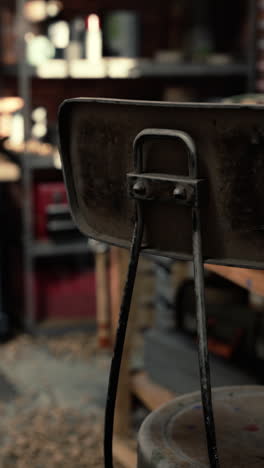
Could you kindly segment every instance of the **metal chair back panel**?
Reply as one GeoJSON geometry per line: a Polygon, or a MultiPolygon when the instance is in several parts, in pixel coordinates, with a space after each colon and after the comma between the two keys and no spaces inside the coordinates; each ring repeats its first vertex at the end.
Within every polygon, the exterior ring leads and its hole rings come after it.
{"type": "MultiPolygon", "coordinates": [[[[99,240],[122,246],[129,246],[134,224],[134,202],[128,195],[127,174],[133,172],[133,142],[137,135],[145,129],[168,129],[186,133],[195,143],[198,158],[197,177],[206,180],[200,194],[202,242],[204,259],[209,262],[238,266],[263,267],[264,263],[264,193],[263,189],[264,169],[264,137],[263,108],[259,106],[247,106],[216,104],[182,104],[108,100],[83,98],[64,101],[59,114],[59,129],[63,167],[72,211],[79,228],[86,234],[99,240]]],[[[192,222],[189,208],[179,204],[175,207],[173,201],[156,200],[145,208],[145,243],[149,251],[176,258],[192,259],[192,222]]],[[[147,173],[188,176],[188,168],[185,145],[179,140],[156,138],[144,144],[143,171],[147,173]]]]}

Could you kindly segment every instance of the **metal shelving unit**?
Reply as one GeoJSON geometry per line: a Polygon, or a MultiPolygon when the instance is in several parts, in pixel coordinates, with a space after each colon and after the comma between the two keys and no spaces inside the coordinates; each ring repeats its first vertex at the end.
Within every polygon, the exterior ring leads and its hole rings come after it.
{"type": "Polygon", "coordinates": [[[23,209],[23,237],[22,241],[25,276],[24,292],[25,310],[25,329],[33,333],[36,329],[36,295],[34,281],[35,263],[37,259],[46,258],[52,258],[56,259],[68,256],[82,255],[89,254],[91,250],[88,245],[88,242],[86,238],[69,241],[58,242],[52,241],[39,241],[34,238],[34,215],[32,193],[33,195],[33,180],[35,171],[51,169],[56,170],[53,157],[42,156],[26,155],[20,157],[20,161],[22,169],[22,180],[25,197],[23,209]]]}
{"type": "MultiPolygon", "coordinates": [[[[59,171],[55,164],[55,160],[53,155],[47,156],[41,156],[28,152],[26,146],[24,153],[12,153],[13,158],[21,168],[21,179],[23,191],[22,220],[22,241],[23,257],[24,279],[24,304],[25,308],[24,321],[24,326],[27,331],[32,332],[37,331],[36,314],[36,294],[34,280],[35,264],[37,259],[44,258],[60,258],[64,256],[84,255],[92,252],[89,248],[87,239],[83,239],[79,238],[74,241],[61,242],[43,241],[36,240],[34,234],[33,185],[35,171],[45,171],[50,170],[59,171]]],[[[17,65],[0,65],[1,73],[7,76],[17,77],[18,83],[18,93],[23,98],[25,103],[24,110],[24,120],[25,124],[24,135],[25,142],[30,138],[31,90],[31,80],[34,75],[34,68],[27,65],[25,58],[25,44],[23,31],[25,32],[27,27],[26,22],[23,16],[24,5],[27,0],[16,0],[16,14],[20,22],[20,33],[17,38],[17,46],[19,61],[17,65]]]]}
{"type": "Polygon", "coordinates": [[[33,171],[33,170],[50,169],[56,169],[56,166],[54,162],[54,157],[53,155],[43,156],[38,156],[34,154],[16,153],[7,150],[9,153],[12,159],[23,169],[27,169],[33,171]]]}

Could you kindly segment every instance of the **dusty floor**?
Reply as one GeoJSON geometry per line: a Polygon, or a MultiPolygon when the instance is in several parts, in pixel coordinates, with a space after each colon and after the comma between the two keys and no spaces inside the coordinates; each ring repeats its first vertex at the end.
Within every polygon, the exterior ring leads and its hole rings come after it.
{"type": "Polygon", "coordinates": [[[99,468],[103,467],[102,451],[103,421],[104,408],[110,359],[108,355],[97,351],[95,340],[92,336],[85,334],[76,334],[59,338],[43,338],[33,339],[26,337],[20,337],[0,347],[0,468],[24,468],[68,467],[73,468],[90,467],[99,468]]]}

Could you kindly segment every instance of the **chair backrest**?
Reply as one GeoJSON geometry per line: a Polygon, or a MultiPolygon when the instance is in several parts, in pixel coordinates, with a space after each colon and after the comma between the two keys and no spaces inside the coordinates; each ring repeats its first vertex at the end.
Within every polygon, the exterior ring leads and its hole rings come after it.
{"type": "MultiPolygon", "coordinates": [[[[176,131],[194,145],[194,151],[197,158],[197,179],[203,180],[200,198],[203,250],[204,260],[216,263],[240,266],[264,268],[264,108],[260,106],[249,106],[214,104],[185,104],[80,98],[65,101],[60,108],[59,117],[60,148],[65,180],[72,213],[80,230],[92,238],[122,246],[129,246],[135,217],[135,201],[129,197],[127,173],[139,171],[134,164],[133,143],[139,134],[149,129],[150,137],[143,142],[140,149],[142,160],[141,172],[154,175],[183,176],[183,180],[189,180],[188,159],[188,149],[183,138],[170,138],[170,132],[162,136],[162,131],[176,131]]],[[[153,199],[143,201],[145,221],[145,242],[149,251],[176,258],[192,258],[192,227],[191,211],[188,205],[175,204],[173,200],[153,199]]]]}

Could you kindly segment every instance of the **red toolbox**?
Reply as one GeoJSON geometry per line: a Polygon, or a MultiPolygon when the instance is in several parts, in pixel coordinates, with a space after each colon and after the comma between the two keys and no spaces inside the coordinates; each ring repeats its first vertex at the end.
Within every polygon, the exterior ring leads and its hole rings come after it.
{"type": "Polygon", "coordinates": [[[95,274],[93,270],[77,272],[71,272],[60,269],[53,271],[37,271],[36,276],[37,302],[37,320],[56,319],[76,319],[95,318],[96,314],[96,299],[95,274]]]}

